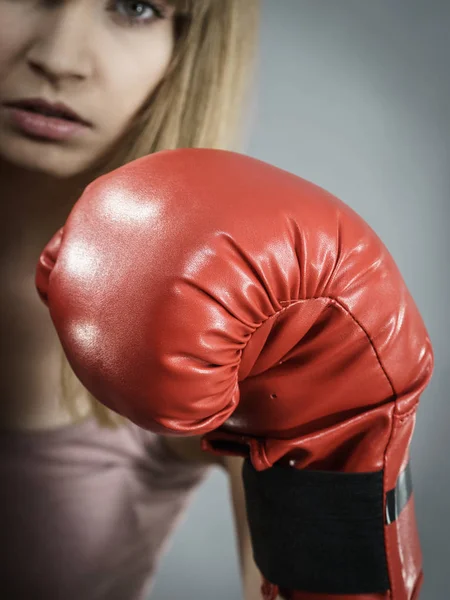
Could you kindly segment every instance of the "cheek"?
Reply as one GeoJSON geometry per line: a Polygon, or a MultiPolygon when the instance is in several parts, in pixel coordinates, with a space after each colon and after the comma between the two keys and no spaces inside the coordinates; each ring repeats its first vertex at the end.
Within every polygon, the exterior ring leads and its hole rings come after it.
{"type": "Polygon", "coordinates": [[[13,4],[6,4],[0,0],[0,80],[3,82],[8,73],[4,70],[19,57],[26,46],[29,35],[29,24],[26,19],[20,19],[20,14],[17,10],[18,6],[13,4]]]}
{"type": "Polygon", "coordinates": [[[136,40],[120,52],[115,55],[109,55],[107,67],[108,77],[106,104],[110,120],[114,120],[116,126],[125,125],[133,117],[162,79],[170,63],[173,51],[173,42],[171,30],[167,31],[163,30],[150,35],[148,40],[136,40]]]}

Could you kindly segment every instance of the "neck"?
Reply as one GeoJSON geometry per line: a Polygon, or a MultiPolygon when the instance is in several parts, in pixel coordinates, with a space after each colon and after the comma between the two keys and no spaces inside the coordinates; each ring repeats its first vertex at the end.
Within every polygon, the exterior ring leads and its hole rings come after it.
{"type": "Polygon", "coordinates": [[[43,174],[24,170],[0,160],[0,192],[1,198],[0,241],[3,257],[7,260],[14,256],[18,256],[17,251],[25,262],[37,260],[42,249],[52,236],[65,222],[74,204],[90,180],[89,176],[85,175],[67,179],[59,179],[43,174]]]}

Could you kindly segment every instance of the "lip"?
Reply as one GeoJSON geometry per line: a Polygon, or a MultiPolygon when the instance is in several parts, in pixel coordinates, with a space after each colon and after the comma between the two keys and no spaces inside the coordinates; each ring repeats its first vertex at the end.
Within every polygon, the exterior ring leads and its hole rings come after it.
{"type": "Polygon", "coordinates": [[[62,103],[56,102],[51,102],[41,98],[28,98],[24,99],[14,100],[3,103],[6,108],[14,108],[22,110],[28,110],[37,114],[43,114],[46,116],[70,121],[79,123],[85,126],[91,127],[92,123],[84,119],[68,106],[62,103]]]}
{"type": "Polygon", "coordinates": [[[29,137],[50,141],[66,141],[78,134],[79,135],[88,129],[92,127],[91,123],[85,120],[69,107],[61,103],[52,103],[40,98],[32,98],[3,102],[3,107],[6,108],[9,115],[9,120],[14,128],[29,137]]]}

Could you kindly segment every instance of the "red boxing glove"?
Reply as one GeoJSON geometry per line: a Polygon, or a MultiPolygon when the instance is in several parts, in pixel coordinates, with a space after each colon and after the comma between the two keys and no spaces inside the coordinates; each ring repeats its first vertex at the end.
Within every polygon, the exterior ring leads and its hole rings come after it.
{"type": "Polygon", "coordinates": [[[62,230],[56,234],[41,256],[36,279],[39,292],[49,309],[67,357],[79,379],[99,400],[144,428],[183,435],[204,434],[205,450],[246,455],[243,474],[255,560],[264,577],[265,598],[274,598],[277,593],[291,600],[417,600],[422,580],[421,554],[416,528],[409,465],[409,450],[419,398],[431,377],[434,356],[425,326],[393,260],[376,234],[353,210],[316,185],[257,160],[222,150],[191,149],[162,152],[137,160],[91,183],[75,206],[62,230]]]}

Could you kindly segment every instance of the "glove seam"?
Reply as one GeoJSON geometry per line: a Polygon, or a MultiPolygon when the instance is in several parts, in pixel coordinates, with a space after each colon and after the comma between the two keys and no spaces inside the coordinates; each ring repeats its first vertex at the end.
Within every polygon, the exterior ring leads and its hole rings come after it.
{"type": "Polygon", "coordinates": [[[398,398],[396,390],[390,377],[385,368],[375,345],[369,333],[348,307],[339,299],[332,296],[320,296],[316,297],[311,297],[303,299],[299,299],[290,301],[280,301],[280,305],[287,304],[287,306],[282,306],[282,309],[278,311],[272,316],[277,318],[281,313],[295,305],[304,301],[325,299],[329,301],[328,306],[333,303],[343,310],[347,314],[351,317],[351,318],[365,335],[376,357],[377,361],[385,376],[391,388],[394,397],[393,402],[396,403],[398,398]]]}

